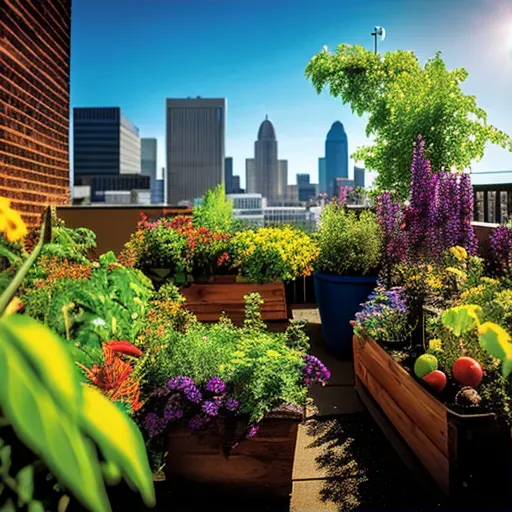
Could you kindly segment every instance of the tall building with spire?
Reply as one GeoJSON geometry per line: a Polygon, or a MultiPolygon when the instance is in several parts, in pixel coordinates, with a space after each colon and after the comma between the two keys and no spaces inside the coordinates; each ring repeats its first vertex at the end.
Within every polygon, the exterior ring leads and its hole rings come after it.
{"type": "Polygon", "coordinates": [[[281,182],[285,171],[285,165],[281,163],[281,173],[278,158],[278,147],[276,135],[274,127],[267,115],[259,128],[257,140],[255,143],[255,154],[254,159],[247,159],[246,164],[246,180],[248,192],[259,193],[267,199],[268,204],[272,204],[279,200],[280,196],[280,190],[284,189],[281,182]]]}
{"type": "Polygon", "coordinates": [[[342,123],[339,121],[335,121],[328,133],[325,144],[325,177],[327,189],[326,192],[330,198],[335,194],[334,185],[336,178],[344,178],[348,179],[348,138],[342,123]]]}

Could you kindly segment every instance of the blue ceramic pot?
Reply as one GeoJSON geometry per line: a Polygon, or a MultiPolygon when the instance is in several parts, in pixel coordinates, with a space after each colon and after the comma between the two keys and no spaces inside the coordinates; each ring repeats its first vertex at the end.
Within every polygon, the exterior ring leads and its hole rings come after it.
{"type": "Polygon", "coordinates": [[[315,294],[322,324],[322,329],[324,341],[329,351],[341,358],[348,359],[352,358],[352,341],[353,329],[349,322],[355,318],[355,313],[361,309],[360,304],[366,301],[376,285],[377,277],[371,276],[340,276],[318,273],[314,273],[315,294]]]}

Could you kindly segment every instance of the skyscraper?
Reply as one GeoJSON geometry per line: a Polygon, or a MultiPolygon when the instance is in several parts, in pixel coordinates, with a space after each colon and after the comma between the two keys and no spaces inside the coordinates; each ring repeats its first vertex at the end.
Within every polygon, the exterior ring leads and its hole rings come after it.
{"type": "Polygon", "coordinates": [[[151,138],[141,138],[141,174],[145,175],[150,176],[152,182],[156,179],[157,169],[157,139],[151,138]]]}
{"type": "Polygon", "coordinates": [[[318,171],[319,175],[319,193],[322,194],[327,193],[327,182],[326,165],[326,161],[325,157],[321,157],[320,159],[319,157],[319,167],[318,171]]]}
{"type": "Polygon", "coordinates": [[[334,180],[337,178],[348,178],[348,140],[342,122],[336,121],[332,126],[327,136],[325,144],[325,160],[327,193],[330,198],[334,195],[334,180]]]}
{"type": "Polygon", "coordinates": [[[151,203],[159,203],[163,202],[156,188],[157,172],[157,139],[151,138],[143,138],[141,141],[141,174],[150,177],[151,203]]]}
{"type": "Polygon", "coordinates": [[[0,79],[1,84],[0,109],[0,196],[11,198],[13,207],[21,212],[26,223],[30,226],[38,225],[42,211],[47,204],[67,204],[69,200],[69,134],[70,58],[71,0],[47,0],[43,2],[28,2],[24,0],[0,1],[0,52],[1,56],[0,79]]]}
{"type": "Polygon", "coordinates": [[[278,150],[275,130],[273,125],[267,116],[260,126],[255,144],[254,171],[254,186],[255,190],[250,192],[261,193],[263,197],[267,199],[268,205],[278,200],[279,194],[278,161],[278,150]]]}
{"type": "Polygon", "coordinates": [[[225,160],[225,174],[224,172],[225,180],[225,190],[226,194],[234,193],[233,188],[233,158],[231,157],[226,157],[225,160]]]}
{"type": "Polygon", "coordinates": [[[365,169],[354,166],[354,178],[355,188],[364,188],[365,186],[365,169]]]}
{"type": "Polygon", "coordinates": [[[278,184],[277,193],[279,200],[283,201],[287,199],[286,198],[288,193],[288,160],[278,160],[278,184]]]}
{"type": "Polygon", "coordinates": [[[141,174],[141,142],[138,128],[122,113],[120,107],[102,107],[100,108],[74,108],[73,131],[73,142],[74,172],[75,184],[79,185],[82,177],[97,175],[126,175],[141,174]]]}
{"type": "Polygon", "coordinates": [[[246,189],[247,193],[251,194],[258,193],[257,190],[258,186],[256,174],[255,159],[253,158],[246,158],[246,189]]]}
{"type": "Polygon", "coordinates": [[[220,184],[224,184],[225,146],[225,121],[226,99],[208,99],[199,97],[194,99],[167,99],[166,107],[167,141],[167,202],[172,205],[176,205],[181,202],[186,202],[192,204],[195,197],[202,197],[207,190],[220,184]]]}

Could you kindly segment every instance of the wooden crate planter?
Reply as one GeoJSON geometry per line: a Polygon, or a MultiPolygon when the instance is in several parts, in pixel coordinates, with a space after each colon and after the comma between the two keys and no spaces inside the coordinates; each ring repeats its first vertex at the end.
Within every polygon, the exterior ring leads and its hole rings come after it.
{"type": "Polygon", "coordinates": [[[185,307],[196,315],[200,322],[216,322],[224,311],[235,323],[240,324],[245,319],[245,305],[244,296],[251,293],[259,293],[264,302],[261,312],[265,322],[286,321],[288,317],[288,310],[286,300],[284,284],[280,282],[265,284],[237,283],[234,277],[228,276],[209,283],[194,283],[187,287],[182,288],[180,292],[186,299],[185,307]]]}
{"type": "Polygon", "coordinates": [[[168,462],[166,466],[166,478],[176,490],[192,488],[224,495],[287,500],[292,492],[292,473],[298,426],[302,419],[301,415],[289,414],[284,417],[266,418],[261,422],[259,432],[253,439],[242,441],[227,458],[223,453],[219,435],[212,432],[203,435],[193,434],[185,425],[170,429],[168,440],[168,462]]]}
{"type": "Polygon", "coordinates": [[[480,502],[488,506],[494,499],[501,505],[508,502],[509,463],[511,459],[510,428],[490,414],[460,415],[450,410],[426,390],[376,342],[370,339],[362,341],[354,336],[353,341],[356,386],[361,393],[369,393],[383,414],[405,442],[442,491],[458,503],[473,506],[480,502]]]}

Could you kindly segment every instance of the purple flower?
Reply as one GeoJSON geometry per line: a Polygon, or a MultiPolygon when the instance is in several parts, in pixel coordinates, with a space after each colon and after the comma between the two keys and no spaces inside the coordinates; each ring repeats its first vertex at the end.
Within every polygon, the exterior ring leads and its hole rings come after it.
{"type": "Polygon", "coordinates": [[[219,409],[217,404],[211,401],[205,401],[202,406],[202,409],[205,414],[213,417],[218,415],[218,411],[219,409]]]}
{"type": "Polygon", "coordinates": [[[167,422],[171,422],[176,421],[182,418],[184,414],[184,412],[178,395],[174,395],[174,396],[170,398],[164,410],[164,418],[167,422]]]}
{"type": "Polygon", "coordinates": [[[442,169],[437,172],[432,172],[429,161],[425,156],[425,142],[420,134],[414,144],[411,172],[411,194],[408,206],[403,208],[386,193],[382,194],[377,201],[377,211],[383,232],[385,261],[387,265],[403,262],[406,256],[414,263],[420,258],[437,259],[447,250],[456,245],[464,247],[471,254],[476,254],[478,243],[471,223],[473,219],[473,193],[469,174],[446,171],[442,169]]]}
{"type": "Polygon", "coordinates": [[[306,355],[305,360],[305,365],[303,369],[304,383],[308,385],[314,382],[319,382],[325,385],[330,378],[330,373],[326,366],[317,358],[311,355],[306,355]]]}
{"type": "Polygon", "coordinates": [[[224,404],[225,409],[231,412],[236,410],[239,407],[239,403],[235,398],[231,397],[229,398],[227,398],[224,404]]]}
{"type": "Polygon", "coordinates": [[[197,415],[192,417],[189,421],[188,426],[191,430],[196,431],[198,431],[202,429],[208,424],[209,420],[210,419],[203,417],[205,416],[197,415]]]}
{"type": "Polygon", "coordinates": [[[166,422],[155,413],[148,413],[145,418],[144,423],[145,428],[151,438],[159,435],[164,432],[166,426],[166,422]]]}
{"type": "Polygon", "coordinates": [[[170,390],[182,390],[189,386],[194,386],[194,382],[191,378],[184,376],[179,376],[177,377],[171,378],[168,382],[168,386],[170,390]]]}
{"type": "Polygon", "coordinates": [[[499,275],[507,274],[512,268],[512,229],[504,225],[500,225],[492,231],[489,236],[492,270],[499,275]]]}
{"type": "Polygon", "coordinates": [[[202,395],[198,389],[194,384],[190,384],[182,390],[186,398],[191,402],[196,403],[200,403],[202,399],[202,395]]]}
{"type": "Polygon", "coordinates": [[[252,438],[257,434],[259,430],[259,426],[257,425],[253,425],[249,430],[246,436],[247,439],[251,439],[252,438]]]}
{"type": "Polygon", "coordinates": [[[206,390],[210,392],[219,394],[224,392],[226,387],[226,385],[224,381],[219,377],[213,377],[207,384],[206,386],[206,390]]]}

